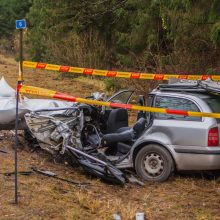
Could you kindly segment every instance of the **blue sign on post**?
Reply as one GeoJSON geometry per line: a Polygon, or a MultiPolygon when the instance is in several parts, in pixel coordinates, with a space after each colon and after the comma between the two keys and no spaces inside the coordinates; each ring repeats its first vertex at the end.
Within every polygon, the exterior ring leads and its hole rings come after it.
{"type": "Polygon", "coordinates": [[[24,19],[22,20],[16,20],[16,29],[25,29],[26,27],[26,20],[24,19]]]}
{"type": "MultiPolygon", "coordinates": [[[[15,132],[15,148],[14,155],[15,179],[14,178],[15,184],[15,204],[18,204],[18,161],[17,157],[18,141],[18,128],[19,118],[18,111],[19,95],[19,91],[18,89],[16,96],[16,113],[15,132]]],[[[22,43],[23,35],[23,29],[27,28],[26,27],[26,20],[24,19],[20,20],[16,20],[16,29],[19,29],[20,35],[20,58],[19,73],[18,86],[21,85],[22,85],[23,77],[23,72],[22,74],[23,67],[22,62],[23,64],[23,41],[22,43]]]]}

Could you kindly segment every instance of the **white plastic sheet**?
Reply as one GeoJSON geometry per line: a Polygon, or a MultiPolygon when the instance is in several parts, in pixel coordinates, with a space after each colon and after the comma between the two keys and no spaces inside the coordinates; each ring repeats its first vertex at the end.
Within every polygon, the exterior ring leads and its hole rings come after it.
{"type": "Polygon", "coordinates": [[[4,78],[3,76],[0,81],[0,97],[14,97],[15,95],[15,90],[9,85],[8,84],[4,78]]]}
{"type": "MultiPolygon", "coordinates": [[[[0,125],[4,125],[10,124],[14,122],[15,121],[16,113],[16,94],[15,89],[14,89],[9,85],[8,84],[4,78],[3,76],[0,81],[0,125]]],[[[19,118],[23,118],[24,114],[31,111],[35,111],[41,109],[46,109],[71,107],[73,103],[62,101],[46,99],[29,99],[25,97],[22,101],[19,102],[19,118]]],[[[1,126],[0,127],[1,130],[1,126]]]]}

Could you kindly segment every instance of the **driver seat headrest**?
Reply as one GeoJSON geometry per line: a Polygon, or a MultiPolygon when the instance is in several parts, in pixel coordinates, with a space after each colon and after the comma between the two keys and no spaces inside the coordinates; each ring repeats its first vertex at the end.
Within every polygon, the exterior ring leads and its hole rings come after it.
{"type": "Polygon", "coordinates": [[[120,108],[119,109],[115,109],[111,110],[107,123],[107,133],[112,133],[116,132],[119,128],[123,127],[127,127],[128,125],[128,113],[126,109],[120,108]]]}

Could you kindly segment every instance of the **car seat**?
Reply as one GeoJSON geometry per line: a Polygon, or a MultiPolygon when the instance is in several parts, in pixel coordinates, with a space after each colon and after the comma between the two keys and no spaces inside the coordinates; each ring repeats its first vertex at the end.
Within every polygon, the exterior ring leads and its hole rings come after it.
{"type": "Polygon", "coordinates": [[[108,147],[109,149],[106,151],[111,152],[116,151],[122,153],[122,154],[128,152],[130,149],[134,141],[135,140],[139,138],[143,132],[146,126],[146,119],[142,118],[140,118],[135,124],[133,127],[128,127],[125,129],[120,129],[116,132],[114,133],[110,133],[103,136],[102,141],[103,145],[108,147]]]}
{"type": "Polygon", "coordinates": [[[120,108],[119,109],[115,109],[111,110],[111,111],[108,118],[107,123],[107,134],[110,133],[114,133],[116,132],[123,127],[127,127],[128,129],[128,113],[126,109],[120,108]]]}

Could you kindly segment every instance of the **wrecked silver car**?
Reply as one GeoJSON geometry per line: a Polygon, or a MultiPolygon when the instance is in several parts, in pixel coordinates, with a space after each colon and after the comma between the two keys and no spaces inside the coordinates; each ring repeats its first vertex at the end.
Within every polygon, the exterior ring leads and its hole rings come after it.
{"type": "MultiPolygon", "coordinates": [[[[55,156],[60,155],[67,155],[70,159],[71,163],[78,163],[85,169],[92,174],[115,183],[124,184],[127,178],[121,170],[126,168],[134,168],[139,177],[148,181],[165,181],[174,171],[189,170],[220,170],[219,119],[207,117],[195,117],[184,115],[175,115],[175,113],[166,114],[139,112],[136,123],[131,127],[128,126],[128,110],[121,108],[117,108],[113,109],[85,104],[46,100],[24,99],[24,102],[20,103],[19,108],[21,120],[24,114],[27,137],[31,137],[31,142],[37,144],[55,156]]],[[[156,89],[151,92],[148,97],[148,106],[175,110],[199,112],[216,113],[220,113],[220,103],[219,99],[220,89],[220,84],[208,80],[203,82],[183,81],[170,84],[159,85],[156,89]]],[[[126,90],[122,90],[106,100],[104,95],[97,93],[88,98],[120,103],[128,103],[134,91],[126,90]]],[[[15,116],[13,112],[15,106],[13,103],[14,97],[5,97],[0,100],[12,100],[12,106],[6,105],[0,112],[0,119],[4,119],[7,117],[2,117],[8,106],[12,109],[12,113],[10,117],[13,123],[15,116]]],[[[142,96],[139,101],[139,105],[145,105],[145,98],[142,96]]],[[[2,123],[7,125],[9,121],[2,123]]]]}
{"type": "MultiPolygon", "coordinates": [[[[25,118],[31,133],[35,137],[42,148],[46,149],[54,154],[65,152],[72,156],[72,159],[77,161],[88,171],[105,179],[111,180],[123,184],[125,181],[125,175],[118,169],[131,168],[135,168],[137,174],[143,179],[149,181],[165,181],[174,171],[187,170],[220,170],[220,162],[219,127],[219,119],[204,117],[195,117],[180,115],[139,112],[136,123],[131,127],[128,126],[128,113],[126,109],[109,109],[96,106],[75,103],[72,109],[66,109],[61,115],[56,113],[51,114],[47,112],[34,112],[26,115],[25,118]]],[[[219,95],[220,87],[218,83],[208,81],[204,82],[196,82],[182,81],[171,84],[161,85],[149,94],[148,105],[153,107],[187,111],[217,113],[220,112],[220,106],[219,95]]],[[[128,103],[134,91],[122,90],[107,101],[111,102],[128,103]]],[[[138,105],[145,105],[145,100],[142,96],[138,105]]]]}

